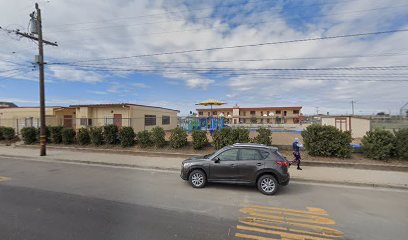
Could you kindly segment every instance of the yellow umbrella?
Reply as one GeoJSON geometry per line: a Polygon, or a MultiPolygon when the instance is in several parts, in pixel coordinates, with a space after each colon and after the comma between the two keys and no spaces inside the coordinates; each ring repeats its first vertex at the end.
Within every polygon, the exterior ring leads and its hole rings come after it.
{"type": "Polygon", "coordinates": [[[204,101],[194,104],[196,105],[209,106],[211,106],[211,117],[212,115],[212,106],[214,105],[218,106],[226,104],[225,102],[215,100],[211,99],[204,101]]]}

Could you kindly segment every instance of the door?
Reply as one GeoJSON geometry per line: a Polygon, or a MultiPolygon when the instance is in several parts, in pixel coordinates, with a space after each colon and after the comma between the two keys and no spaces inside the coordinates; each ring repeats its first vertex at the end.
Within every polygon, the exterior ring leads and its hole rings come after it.
{"type": "Polygon", "coordinates": [[[238,177],[238,169],[236,165],[237,161],[238,149],[229,149],[215,156],[211,162],[210,167],[210,174],[209,179],[214,180],[230,180],[237,179],[238,177]],[[215,161],[218,157],[219,161],[215,161]]]}
{"type": "Polygon", "coordinates": [[[64,115],[63,124],[64,127],[67,128],[72,128],[73,122],[72,115],[64,115]]]}
{"type": "Polygon", "coordinates": [[[113,117],[113,124],[117,126],[118,127],[122,127],[122,114],[114,114],[113,117]]]}
{"type": "Polygon", "coordinates": [[[269,151],[247,148],[242,148],[239,150],[238,157],[238,166],[239,178],[243,180],[243,181],[247,181],[250,182],[255,180],[257,171],[263,168],[265,163],[264,159],[269,155],[269,151]]]}

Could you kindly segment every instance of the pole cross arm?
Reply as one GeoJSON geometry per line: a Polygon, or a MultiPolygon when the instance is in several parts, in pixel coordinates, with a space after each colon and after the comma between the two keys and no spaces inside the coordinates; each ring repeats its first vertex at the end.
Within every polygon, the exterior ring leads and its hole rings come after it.
{"type": "MultiPolygon", "coordinates": [[[[38,38],[29,34],[20,32],[19,31],[15,31],[16,34],[24,37],[38,41],[38,38]]],[[[48,45],[57,46],[59,45],[55,42],[54,43],[52,42],[48,42],[50,41],[43,40],[43,43],[48,45]]]]}

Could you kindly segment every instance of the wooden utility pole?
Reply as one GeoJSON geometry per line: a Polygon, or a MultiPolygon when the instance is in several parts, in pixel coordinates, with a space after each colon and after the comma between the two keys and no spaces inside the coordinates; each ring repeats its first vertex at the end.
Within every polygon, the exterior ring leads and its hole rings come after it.
{"type": "Polygon", "coordinates": [[[34,40],[38,41],[38,45],[39,55],[35,57],[36,62],[39,66],[39,83],[40,105],[40,156],[46,156],[46,130],[45,107],[45,96],[44,63],[45,65],[44,59],[44,55],[43,44],[46,44],[54,46],[58,46],[57,43],[53,43],[48,41],[43,40],[42,29],[42,24],[41,11],[39,7],[38,3],[35,3],[35,7],[36,11],[30,14],[31,20],[31,24],[35,24],[34,31],[31,31],[31,33],[23,33],[18,30],[14,31],[10,31],[20,36],[34,40]]]}

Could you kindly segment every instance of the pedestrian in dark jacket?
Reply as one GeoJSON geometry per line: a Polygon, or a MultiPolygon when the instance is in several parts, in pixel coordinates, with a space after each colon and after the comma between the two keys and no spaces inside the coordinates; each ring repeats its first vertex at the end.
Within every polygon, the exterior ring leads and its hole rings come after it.
{"type": "Polygon", "coordinates": [[[292,145],[293,150],[293,154],[295,158],[293,162],[294,164],[296,161],[297,165],[297,169],[299,170],[303,170],[300,167],[301,157],[300,152],[300,148],[304,147],[303,146],[300,142],[298,138],[295,138],[295,139],[292,145]]]}

